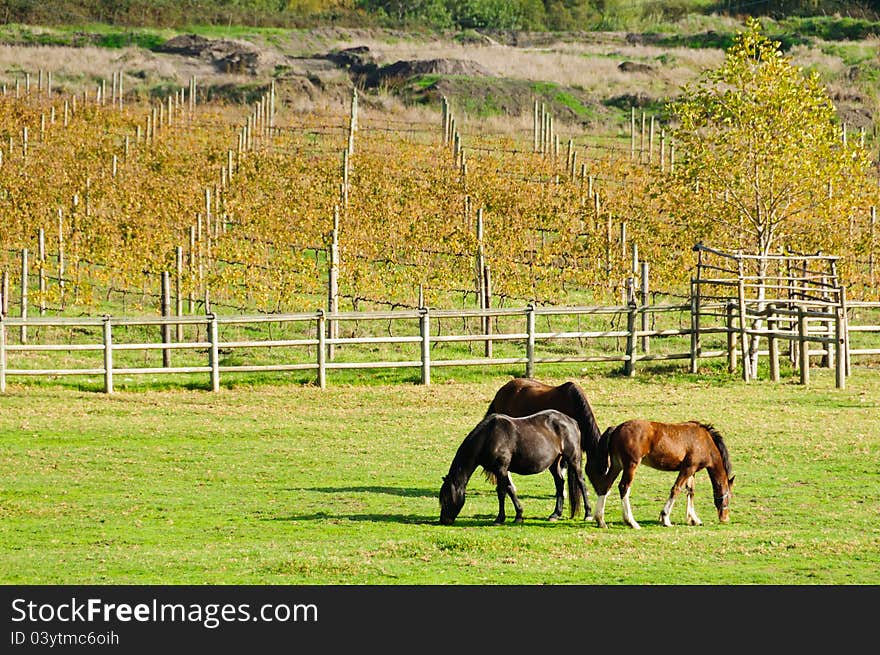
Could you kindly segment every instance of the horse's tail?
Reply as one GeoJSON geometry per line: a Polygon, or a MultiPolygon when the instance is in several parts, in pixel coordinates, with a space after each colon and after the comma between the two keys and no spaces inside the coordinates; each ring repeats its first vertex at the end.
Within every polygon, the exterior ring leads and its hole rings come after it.
{"type": "Polygon", "coordinates": [[[569,502],[570,506],[570,517],[573,518],[578,514],[582,506],[582,492],[579,479],[577,462],[573,460],[570,465],[567,477],[569,502]]]}
{"type": "Polygon", "coordinates": [[[568,393],[580,428],[581,436],[581,447],[584,452],[591,454],[595,451],[601,438],[598,426],[593,412],[585,393],[581,387],[573,382],[569,381],[564,384],[567,388],[568,393]]]}
{"type": "Polygon", "coordinates": [[[603,476],[609,471],[611,466],[611,458],[610,454],[611,450],[611,439],[612,433],[616,430],[617,426],[609,426],[602,434],[599,440],[596,450],[596,461],[601,465],[596,468],[601,468],[603,476]]]}

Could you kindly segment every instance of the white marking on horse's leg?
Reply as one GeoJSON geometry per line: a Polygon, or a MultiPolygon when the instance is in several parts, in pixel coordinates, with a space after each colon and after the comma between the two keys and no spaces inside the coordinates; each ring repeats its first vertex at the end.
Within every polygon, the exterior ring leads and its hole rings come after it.
{"type": "Polygon", "coordinates": [[[597,526],[603,528],[607,527],[604,517],[606,497],[607,499],[607,492],[606,494],[598,496],[595,509],[594,516],[597,526]]]}
{"type": "Polygon", "coordinates": [[[621,499],[623,507],[623,520],[634,529],[640,529],[640,525],[635,520],[632,513],[632,509],[630,503],[630,489],[628,489],[621,499]]]}
{"type": "Polygon", "coordinates": [[[687,520],[689,525],[697,526],[702,525],[702,522],[696,514],[694,500],[694,490],[692,485],[688,488],[687,499],[687,520]]]}
{"type": "Polygon", "coordinates": [[[675,501],[674,497],[671,493],[664,506],[663,510],[661,512],[661,520],[663,525],[667,527],[671,527],[672,525],[670,517],[675,501]]]}

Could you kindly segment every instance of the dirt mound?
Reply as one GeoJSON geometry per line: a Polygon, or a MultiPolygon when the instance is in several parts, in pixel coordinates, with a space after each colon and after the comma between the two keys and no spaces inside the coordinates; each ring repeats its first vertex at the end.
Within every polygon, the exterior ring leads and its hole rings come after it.
{"type": "Polygon", "coordinates": [[[623,72],[644,73],[650,73],[654,72],[654,68],[650,65],[631,61],[623,61],[618,65],[618,69],[623,72]]]}
{"type": "Polygon", "coordinates": [[[470,60],[448,59],[432,59],[430,60],[401,60],[385,66],[373,68],[363,76],[364,85],[369,88],[381,86],[391,87],[400,86],[413,77],[425,75],[434,75],[484,78],[493,76],[492,72],[476,62],[470,60]]]}
{"type": "Polygon", "coordinates": [[[424,60],[399,60],[391,64],[380,65],[376,62],[367,46],[357,46],[331,52],[320,57],[347,71],[355,83],[371,89],[380,86],[400,86],[412,77],[426,75],[458,76],[469,77],[492,77],[493,73],[479,63],[469,60],[444,58],[424,60]]]}
{"type": "Polygon", "coordinates": [[[204,37],[194,34],[184,34],[173,37],[154,49],[154,51],[185,56],[200,56],[205,49],[209,46],[210,40],[204,37]]]}
{"type": "Polygon", "coordinates": [[[172,38],[156,48],[157,52],[202,58],[212,63],[217,70],[226,73],[246,73],[255,74],[260,57],[260,51],[253,45],[241,42],[218,39],[213,40],[194,34],[184,34],[172,38]]]}
{"type": "Polygon", "coordinates": [[[384,78],[400,78],[405,79],[417,75],[437,74],[442,75],[457,75],[471,77],[491,77],[493,73],[480,64],[470,60],[450,59],[432,59],[430,60],[422,60],[398,61],[379,69],[379,75],[384,78]]]}

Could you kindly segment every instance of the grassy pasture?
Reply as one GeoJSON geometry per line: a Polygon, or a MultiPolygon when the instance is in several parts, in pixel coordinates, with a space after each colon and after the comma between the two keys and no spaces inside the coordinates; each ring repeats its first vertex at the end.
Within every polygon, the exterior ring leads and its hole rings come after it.
{"type": "Polygon", "coordinates": [[[437,492],[457,446],[483,413],[495,390],[514,372],[501,368],[478,374],[445,369],[430,386],[362,382],[353,375],[322,390],[307,384],[228,382],[220,393],[183,389],[123,391],[112,396],[57,386],[12,385],[0,401],[0,575],[4,584],[184,584],[877,584],[880,580],[880,474],[880,377],[876,368],[855,366],[846,390],[836,390],[830,369],[815,370],[809,387],[763,380],[746,384],[724,373],[682,374],[680,367],[644,366],[633,380],[618,376],[615,367],[539,368],[538,377],[555,382],[575,378],[584,386],[601,427],[635,416],[673,421],[697,418],[714,424],[727,439],[737,477],[730,524],[718,524],[705,471],[697,477],[697,510],[705,524],[697,528],[684,525],[684,500],[675,505],[672,529],[661,527],[657,517],[675,476],[640,467],[631,496],[640,532],[622,524],[619,499],[609,498],[606,531],[578,519],[547,523],[553,501],[550,474],[515,477],[527,518],[523,525],[491,526],[497,508],[494,490],[478,472],[471,480],[464,509],[453,527],[439,526],[437,492]]]}

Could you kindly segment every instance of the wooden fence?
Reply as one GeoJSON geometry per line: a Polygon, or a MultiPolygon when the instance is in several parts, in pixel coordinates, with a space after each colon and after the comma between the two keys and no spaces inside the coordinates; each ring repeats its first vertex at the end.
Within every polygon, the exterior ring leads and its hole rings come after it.
{"type": "MultiPolygon", "coordinates": [[[[239,316],[100,317],[0,317],[0,392],[5,392],[9,376],[103,376],[104,392],[114,392],[114,376],[145,374],[207,374],[212,391],[219,391],[221,374],[301,370],[314,371],[318,386],[326,387],[328,371],[343,369],[382,369],[408,367],[420,369],[422,384],[430,384],[433,368],[447,366],[523,365],[525,376],[533,376],[537,364],[573,362],[622,362],[625,375],[632,376],[639,361],[688,360],[694,373],[701,359],[726,356],[731,373],[737,366],[738,343],[753,333],[739,317],[735,302],[717,307],[718,315],[726,315],[726,324],[698,326],[692,305],[639,305],[633,302],[627,305],[580,307],[534,307],[503,309],[443,310],[423,308],[416,311],[313,313],[239,316]],[[90,351],[100,354],[100,365],[88,367],[13,368],[8,365],[9,356],[28,352],[32,358],[49,353],[90,351]],[[260,323],[299,324],[302,337],[281,339],[220,339],[221,327],[234,326],[257,327],[260,323]],[[433,357],[432,346],[457,342],[510,343],[515,355],[444,358],[433,357]],[[335,346],[389,344],[394,351],[403,355],[407,345],[419,354],[407,359],[337,361],[333,356],[335,346]],[[568,317],[568,322],[583,316],[620,319],[615,329],[538,331],[537,318],[568,317]],[[220,353],[262,348],[299,351],[298,357],[259,364],[221,363],[220,353]],[[480,327],[500,318],[519,328],[468,333],[431,334],[433,321],[478,319],[480,327]],[[339,336],[338,325],[346,321],[363,323],[393,321],[412,326],[407,334],[380,334],[375,329],[370,336],[339,336]],[[580,347],[571,354],[537,354],[537,347],[553,342],[602,340],[621,344],[596,353],[580,347]],[[31,328],[52,328],[67,330],[67,341],[42,344],[31,338],[11,343],[8,335],[31,328]],[[114,363],[114,356],[127,351],[163,351],[162,366],[121,366],[114,363]],[[156,326],[157,341],[118,339],[118,334],[133,326],[156,326]],[[169,353],[182,350],[205,360],[199,365],[171,366],[169,353]],[[677,315],[686,326],[647,330],[655,317],[677,315]],[[91,330],[101,338],[73,344],[70,334],[91,330]],[[721,346],[713,350],[703,349],[700,337],[715,334],[721,346]],[[197,338],[180,341],[181,327],[196,329],[197,338]],[[667,349],[654,349],[651,343],[677,337],[667,349]]],[[[852,355],[880,355],[880,348],[849,349],[849,332],[880,333],[880,325],[850,325],[842,314],[804,309],[771,308],[764,316],[767,327],[758,331],[768,339],[772,379],[779,379],[779,341],[788,341],[798,356],[792,363],[800,370],[800,382],[809,384],[810,357],[819,356],[836,363],[836,386],[844,387],[852,355]]],[[[880,303],[852,303],[853,307],[880,309],[880,303]]]]}

